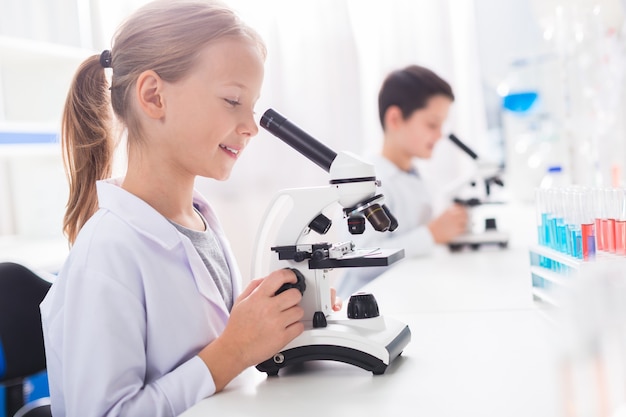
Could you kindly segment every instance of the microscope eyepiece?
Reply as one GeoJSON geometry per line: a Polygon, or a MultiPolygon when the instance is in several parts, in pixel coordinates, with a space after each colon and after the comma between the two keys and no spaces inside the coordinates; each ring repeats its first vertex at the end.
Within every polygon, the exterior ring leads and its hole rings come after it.
{"type": "Polygon", "coordinates": [[[478,159],[478,155],[464,143],[455,135],[451,132],[448,137],[451,141],[467,154],[474,160],[478,159]]]}
{"type": "Polygon", "coordinates": [[[260,120],[260,125],[267,130],[326,171],[329,172],[332,163],[338,154],[308,134],[292,123],[273,109],[268,109],[262,116],[260,120]]]}
{"type": "Polygon", "coordinates": [[[282,125],[287,119],[272,109],[268,109],[262,116],[260,120],[260,125],[272,133],[275,131],[279,131],[282,125]]]}

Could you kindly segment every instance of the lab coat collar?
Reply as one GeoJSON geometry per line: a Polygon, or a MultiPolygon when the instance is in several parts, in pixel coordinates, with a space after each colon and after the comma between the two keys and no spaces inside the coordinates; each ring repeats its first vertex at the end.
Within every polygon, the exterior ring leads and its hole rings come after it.
{"type": "Polygon", "coordinates": [[[159,213],[147,203],[134,195],[121,188],[122,179],[116,178],[96,182],[99,207],[108,210],[122,218],[140,233],[150,239],[158,243],[163,247],[167,249],[171,249],[181,242],[177,230],[159,213]]]}
{"type": "MultiPolygon", "coordinates": [[[[122,178],[114,178],[97,182],[97,188],[99,207],[110,211],[121,216],[138,231],[147,237],[161,244],[164,248],[171,249],[180,242],[179,234],[164,217],[144,201],[121,188],[122,178]]],[[[213,227],[219,222],[208,202],[198,191],[193,190],[193,203],[197,210],[201,212],[220,240],[225,242],[226,238],[221,229],[213,227]]]]}

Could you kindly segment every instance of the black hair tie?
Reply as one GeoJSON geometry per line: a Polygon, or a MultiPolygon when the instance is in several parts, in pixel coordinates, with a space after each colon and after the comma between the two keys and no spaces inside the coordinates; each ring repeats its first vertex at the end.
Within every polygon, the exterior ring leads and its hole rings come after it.
{"type": "Polygon", "coordinates": [[[112,60],[111,51],[109,50],[104,50],[101,54],[99,59],[100,63],[103,68],[111,68],[112,66],[111,64],[112,60]]]}

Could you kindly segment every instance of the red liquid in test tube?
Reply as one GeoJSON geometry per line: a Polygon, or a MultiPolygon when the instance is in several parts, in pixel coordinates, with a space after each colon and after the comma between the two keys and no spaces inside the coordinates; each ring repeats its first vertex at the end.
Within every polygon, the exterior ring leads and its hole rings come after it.
{"type": "Polygon", "coordinates": [[[615,239],[616,253],[620,255],[626,255],[626,189],[619,189],[615,192],[617,193],[615,204],[617,219],[615,223],[615,239]]]}
{"type": "Polygon", "coordinates": [[[616,223],[615,219],[610,218],[603,221],[603,225],[606,224],[606,228],[604,232],[605,234],[605,250],[614,254],[616,250],[615,233],[615,223],[616,223]]]}
{"type": "Polygon", "coordinates": [[[595,228],[593,223],[588,224],[581,224],[582,245],[583,259],[588,260],[592,259],[595,255],[595,235],[594,230],[595,228]]]}
{"type": "Polygon", "coordinates": [[[607,188],[604,193],[606,214],[608,224],[605,233],[605,244],[606,250],[612,253],[616,253],[616,219],[619,219],[621,214],[622,190],[615,188],[607,188]]]}
{"type": "Polygon", "coordinates": [[[605,245],[604,244],[604,236],[602,224],[602,219],[598,218],[595,219],[596,243],[596,249],[599,250],[604,250],[605,245]]]}
{"type": "Polygon", "coordinates": [[[594,214],[596,229],[595,228],[596,236],[596,249],[602,251],[608,251],[607,239],[608,221],[605,199],[605,188],[594,188],[592,192],[593,198],[594,214]]]}
{"type": "Polygon", "coordinates": [[[615,241],[616,253],[622,255],[626,255],[626,220],[619,220],[615,222],[615,241]]]}
{"type": "Polygon", "coordinates": [[[594,260],[596,256],[596,252],[597,248],[596,243],[597,228],[594,221],[596,217],[595,210],[594,199],[591,190],[587,189],[582,189],[576,196],[578,201],[574,206],[577,211],[581,225],[581,241],[583,259],[586,261],[594,260]]]}

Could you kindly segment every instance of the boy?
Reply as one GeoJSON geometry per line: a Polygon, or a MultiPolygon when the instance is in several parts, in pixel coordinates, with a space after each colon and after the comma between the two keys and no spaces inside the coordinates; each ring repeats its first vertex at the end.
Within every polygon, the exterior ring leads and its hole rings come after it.
{"type": "MultiPolygon", "coordinates": [[[[448,115],[454,96],[450,85],[429,69],[415,65],[390,73],[383,83],[378,98],[380,121],[385,135],[381,152],[369,160],[376,165],[377,178],[381,180],[385,203],[400,224],[394,232],[379,233],[370,231],[350,238],[361,248],[372,248],[383,247],[404,249],[406,258],[429,254],[436,244],[445,244],[465,231],[467,220],[466,209],[454,204],[434,219],[432,212],[432,203],[425,186],[414,165],[414,158],[429,159],[435,145],[442,136],[442,127],[448,115]]],[[[337,294],[345,300],[353,293],[385,271],[386,267],[348,268],[337,283],[337,294]]]]}

